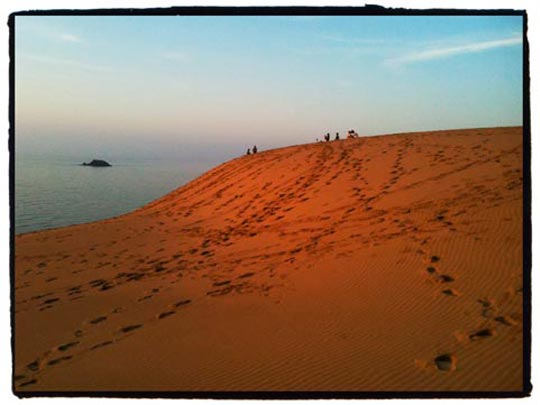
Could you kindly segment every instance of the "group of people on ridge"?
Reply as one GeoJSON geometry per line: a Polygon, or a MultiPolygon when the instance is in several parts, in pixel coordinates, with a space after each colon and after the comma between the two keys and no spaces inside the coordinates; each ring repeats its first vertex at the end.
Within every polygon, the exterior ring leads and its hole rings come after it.
{"type": "MultiPolygon", "coordinates": [[[[348,139],[353,138],[357,138],[360,136],[352,129],[347,132],[347,137],[348,139]]],[[[330,140],[330,133],[326,133],[328,134],[324,135],[324,140],[327,142],[331,141],[330,140]]],[[[336,134],[334,140],[340,140],[339,132],[336,132],[336,134]]],[[[317,142],[319,142],[319,140],[317,137],[317,142]]]]}
{"type": "MultiPolygon", "coordinates": [[[[330,141],[330,133],[326,133],[328,134],[324,135],[324,139],[326,142],[330,141]]],[[[339,136],[339,132],[336,132],[335,139],[335,140],[339,140],[340,139],[339,136]]]]}
{"type": "MultiPolygon", "coordinates": [[[[359,136],[353,129],[347,131],[347,138],[349,139],[354,138],[358,138],[359,136]]],[[[248,148],[246,154],[247,155],[256,154],[258,151],[256,144],[252,148],[248,148]]],[[[331,137],[329,132],[324,135],[324,140],[329,143],[331,137]]],[[[336,132],[334,140],[340,140],[339,132],[336,132]]],[[[317,137],[316,141],[318,142],[322,142],[317,137]]]]}

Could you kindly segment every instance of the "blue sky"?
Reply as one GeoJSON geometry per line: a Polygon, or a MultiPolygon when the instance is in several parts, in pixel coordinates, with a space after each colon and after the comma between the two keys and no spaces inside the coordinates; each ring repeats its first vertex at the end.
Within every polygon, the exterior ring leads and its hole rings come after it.
{"type": "Polygon", "coordinates": [[[19,150],[91,150],[98,154],[103,149],[143,153],[186,153],[201,145],[233,151],[256,144],[263,148],[310,142],[328,132],[344,132],[351,127],[366,135],[426,130],[522,125],[522,17],[286,17],[87,17],[17,16],[16,21],[16,139],[19,150]]]}

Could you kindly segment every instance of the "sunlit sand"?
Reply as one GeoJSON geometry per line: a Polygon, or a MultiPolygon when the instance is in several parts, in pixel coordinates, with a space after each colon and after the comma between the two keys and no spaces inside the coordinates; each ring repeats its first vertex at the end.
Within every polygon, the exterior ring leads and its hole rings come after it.
{"type": "Polygon", "coordinates": [[[414,133],[343,140],[288,147],[236,158],[134,212],[108,220],[16,236],[15,243],[15,386],[17,391],[117,391],[281,391],[516,391],[522,389],[523,352],[522,239],[523,202],[522,167],[522,127],[414,133]]]}

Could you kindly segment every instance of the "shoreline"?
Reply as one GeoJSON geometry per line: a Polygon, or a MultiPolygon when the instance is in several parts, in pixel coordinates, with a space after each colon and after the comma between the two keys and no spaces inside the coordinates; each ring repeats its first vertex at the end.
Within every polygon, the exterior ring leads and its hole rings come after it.
{"type": "MultiPolygon", "coordinates": [[[[76,223],[52,228],[41,229],[15,234],[17,236],[60,229],[64,228],[73,227],[104,221],[110,220],[127,215],[131,214],[138,210],[143,208],[147,205],[151,204],[155,201],[165,197],[169,194],[186,185],[220,166],[244,157],[245,156],[241,155],[220,163],[188,181],[185,183],[174,188],[173,190],[154,199],[145,204],[130,211],[119,214],[114,216],[87,222],[76,223]]],[[[398,136],[405,135],[409,136],[426,134],[449,133],[454,132],[459,133],[465,131],[469,132],[473,131],[492,130],[490,129],[504,130],[523,129],[523,126],[503,126],[501,127],[483,127],[473,128],[453,129],[441,130],[419,131],[413,131],[390,133],[375,135],[362,136],[357,139],[357,141],[368,139],[391,136],[398,136]]],[[[259,154],[272,151],[285,150],[289,148],[293,148],[311,145],[325,142],[320,141],[319,142],[296,144],[260,151],[259,154]]],[[[348,139],[341,139],[338,141],[344,141],[348,139]]],[[[336,142],[335,139],[329,142],[336,142]]],[[[75,163],[73,164],[80,167],[75,163]]]]}

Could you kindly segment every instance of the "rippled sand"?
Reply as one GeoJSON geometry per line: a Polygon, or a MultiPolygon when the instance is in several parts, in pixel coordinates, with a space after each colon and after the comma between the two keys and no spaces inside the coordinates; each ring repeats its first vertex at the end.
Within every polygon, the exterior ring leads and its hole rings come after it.
{"type": "Polygon", "coordinates": [[[15,244],[15,391],[259,391],[462,391],[518,391],[523,389],[522,204],[522,127],[401,134],[294,146],[238,158],[219,166],[186,185],[132,213],[104,221],[17,236],[15,244]]]}

